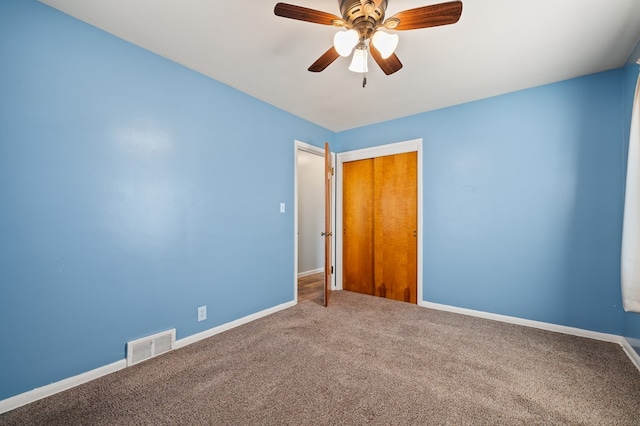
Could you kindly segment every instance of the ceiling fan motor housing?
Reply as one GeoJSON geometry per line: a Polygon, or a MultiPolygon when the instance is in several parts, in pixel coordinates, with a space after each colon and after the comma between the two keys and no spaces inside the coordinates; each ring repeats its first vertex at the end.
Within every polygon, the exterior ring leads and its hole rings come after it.
{"type": "Polygon", "coordinates": [[[347,22],[347,26],[355,28],[359,33],[361,39],[367,39],[371,37],[375,29],[384,19],[387,6],[387,0],[380,1],[378,6],[372,1],[363,2],[360,0],[340,0],[340,9],[343,19],[347,22]]]}

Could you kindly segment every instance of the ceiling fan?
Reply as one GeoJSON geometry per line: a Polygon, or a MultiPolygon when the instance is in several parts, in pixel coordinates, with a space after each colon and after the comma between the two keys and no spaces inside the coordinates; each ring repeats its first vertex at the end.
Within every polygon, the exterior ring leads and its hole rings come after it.
{"type": "MultiPolygon", "coordinates": [[[[345,30],[338,31],[334,37],[334,45],[329,49],[307,69],[312,72],[321,72],[340,56],[349,57],[353,51],[353,57],[349,70],[364,73],[368,72],[367,61],[367,44],[368,40],[370,54],[386,75],[393,74],[402,68],[402,64],[394,52],[398,42],[398,35],[382,31],[382,29],[400,31],[454,24],[459,20],[462,12],[462,1],[454,1],[415,8],[400,12],[385,20],[385,13],[389,0],[338,0],[342,17],[328,13],[300,6],[283,3],[277,3],[274,10],[275,15],[282,17],[319,24],[343,27],[345,30]]],[[[366,83],[366,78],[363,83],[363,88],[366,83]]]]}

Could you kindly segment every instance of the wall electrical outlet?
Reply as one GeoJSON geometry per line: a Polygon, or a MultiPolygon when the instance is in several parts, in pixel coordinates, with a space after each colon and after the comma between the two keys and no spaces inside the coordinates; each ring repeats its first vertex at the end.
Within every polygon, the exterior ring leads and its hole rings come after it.
{"type": "Polygon", "coordinates": [[[207,310],[206,306],[200,306],[202,307],[198,307],[198,322],[205,320],[206,320],[207,316],[207,310]]]}

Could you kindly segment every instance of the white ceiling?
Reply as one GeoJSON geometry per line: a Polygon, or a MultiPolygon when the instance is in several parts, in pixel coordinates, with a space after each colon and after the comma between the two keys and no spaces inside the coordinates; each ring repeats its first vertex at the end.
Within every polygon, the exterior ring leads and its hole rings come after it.
{"type": "MultiPolygon", "coordinates": [[[[361,75],[348,71],[349,58],[340,58],[321,73],[308,73],[307,68],[331,46],[337,28],[277,17],[272,13],[277,0],[216,1],[212,0],[40,0],[47,4],[106,31],[273,105],[333,131],[339,131],[615,68],[624,65],[640,38],[640,0],[463,0],[462,18],[455,25],[399,32],[400,42],[396,52],[405,67],[391,76],[385,76],[370,58],[367,87],[363,89],[361,75]]],[[[339,15],[338,0],[292,0],[286,2],[339,15]]],[[[438,3],[433,0],[389,0],[387,18],[402,10],[438,3]]]]}

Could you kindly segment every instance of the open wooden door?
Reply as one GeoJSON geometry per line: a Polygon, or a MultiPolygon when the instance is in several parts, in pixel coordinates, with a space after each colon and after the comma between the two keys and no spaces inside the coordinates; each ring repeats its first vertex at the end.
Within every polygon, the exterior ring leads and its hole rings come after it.
{"type": "Polygon", "coordinates": [[[324,290],[324,306],[327,307],[329,303],[331,288],[331,277],[333,273],[332,256],[332,234],[331,211],[331,191],[334,171],[333,166],[330,148],[328,143],[325,143],[325,213],[325,224],[324,231],[321,235],[325,237],[325,254],[324,279],[325,283],[324,290]]]}

